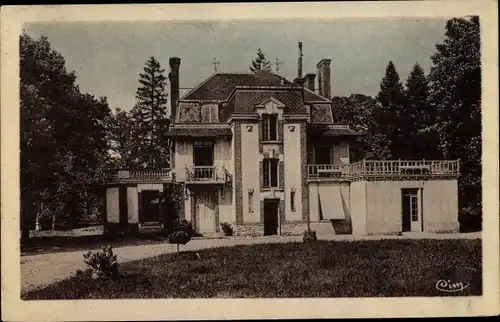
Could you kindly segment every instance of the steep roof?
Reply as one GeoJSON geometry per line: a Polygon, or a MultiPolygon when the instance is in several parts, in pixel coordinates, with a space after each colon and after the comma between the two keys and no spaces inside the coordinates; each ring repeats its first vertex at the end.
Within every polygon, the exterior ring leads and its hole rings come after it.
{"type": "MultiPolygon", "coordinates": [[[[218,73],[211,76],[205,81],[185,95],[181,100],[195,100],[218,101],[222,101],[228,99],[230,95],[237,86],[268,86],[289,88],[288,87],[294,83],[274,73],[265,71],[261,71],[254,73],[218,73]]],[[[316,94],[308,89],[304,89],[304,102],[329,102],[329,100],[316,94]]]]}

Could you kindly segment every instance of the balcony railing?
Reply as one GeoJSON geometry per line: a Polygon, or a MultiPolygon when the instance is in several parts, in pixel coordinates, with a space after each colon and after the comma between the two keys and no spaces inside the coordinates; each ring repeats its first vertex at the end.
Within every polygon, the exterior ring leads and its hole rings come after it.
{"type": "Polygon", "coordinates": [[[226,169],[222,166],[192,166],[190,167],[186,167],[186,182],[210,183],[214,182],[223,183],[230,182],[232,181],[232,177],[226,169]]]}
{"type": "Polygon", "coordinates": [[[309,165],[309,178],[357,178],[361,177],[400,176],[459,176],[459,160],[367,160],[359,162],[345,165],[309,165]]]}
{"type": "Polygon", "coordinates": [[[172,181],[173,175],[171,169],[159,169],[155,170],[117,170],[108,172],[106,176],[106,181],[125,181],[123,182],[132,181],[139,181],[143,182],[154,181],[172,181]]]}
{"type": "Polygon", "coordinates": [[[333,164],[315,164],[308,166],[308,172],[309,178],[334,178],[345,177],[348,172],[346,170],[347,165],[333,164]]]}

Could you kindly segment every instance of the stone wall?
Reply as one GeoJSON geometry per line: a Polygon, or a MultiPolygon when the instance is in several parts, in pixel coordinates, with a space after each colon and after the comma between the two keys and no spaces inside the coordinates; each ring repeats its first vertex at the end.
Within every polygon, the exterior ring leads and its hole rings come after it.
{"type": "Polygon", "coordinates": [[[264,228],[263,224],[243,224],[239,225],[233,225],[234,231],[233,230],[234,236],[263,236],[264,234],[264,228]]]}

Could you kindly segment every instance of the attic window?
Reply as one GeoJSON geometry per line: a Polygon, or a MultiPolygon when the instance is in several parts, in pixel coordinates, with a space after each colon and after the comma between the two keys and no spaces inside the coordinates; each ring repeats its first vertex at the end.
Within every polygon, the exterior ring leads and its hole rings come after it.
{"type": "Polygon", "coordinates": [[[277,141],[278,137],[278,115],[276,114],[263,114],[262,117],[262,140],[265,141],[277,141]]]}
{"type": "Polygon", "coordinates": [[[204,123],[217,123],[219,118],[218,117],[218,106],[214,104],[210,105],[205,105],[201,107],[201,122],[204,123]]]}

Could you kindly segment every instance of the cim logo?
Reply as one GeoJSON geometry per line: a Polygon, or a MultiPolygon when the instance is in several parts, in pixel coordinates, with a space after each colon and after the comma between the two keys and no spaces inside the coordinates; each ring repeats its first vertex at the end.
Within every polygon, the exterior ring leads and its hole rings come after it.
{"type": "Polygon", "coordinates": [[[469,283],[464,284],[463,282],[453,282],[450,280],[442,280],[442,279],[436,282],[436,289],[445,292],[458,292],[463,291],[471,284],[469,283]]]}

